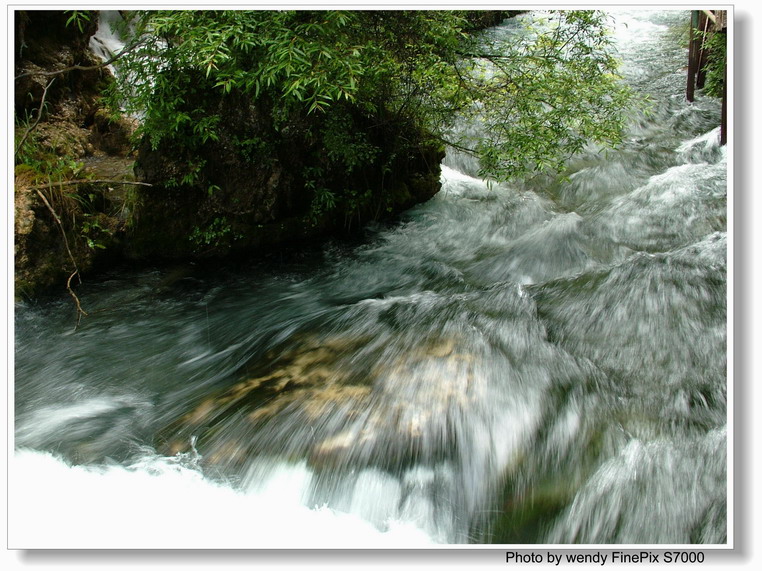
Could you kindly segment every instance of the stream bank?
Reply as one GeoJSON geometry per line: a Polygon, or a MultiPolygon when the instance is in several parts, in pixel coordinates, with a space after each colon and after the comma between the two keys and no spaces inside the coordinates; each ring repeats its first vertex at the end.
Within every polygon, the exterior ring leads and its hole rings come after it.
{"type": "Polygon", "coordinates": [[[196,165],[170,144],[154,149],[147,141],[133,140],[137,121],[115,115],[107,108],[103,94],[114,75],[91,50],[90,39],[99,31],[97,11],[83,12],[73,21],[71,11],[16,11],[15,16],[16,37],[15,70],[16,157],[15,182],[15,299],[33,299],[48,292],[62,291],[119,264],[158,265],[268,256],[282,248],[311,247],[328,238],[353,236],[369,221],[388,219],[434,196],[440,189],[440,166],[445,150],[416,125],[390,122],[380,127],[372,126],[349,106],[342,110],[342,117],[352,117],[354,132],[362,130],[379,150],[374,159],[351,173],[324,172],[319,179],[327,188],[315,189],[308,174],[320,168],[325,149],[306,135],[332,118],[294,116],[287,127],[274,131],[268,103],[254,103],[241,96],[224,97],[208,92],[196,95],[208,109],[227,117],[220,139],[205,146],[200,153],[204,165],[199,177],[186,177],[196,165]],[[324,197],[343,196],[336,204],[315,204],[320,191],[324,197]],[[258,141],[258,145],[241,145],[240,141],[258,141]]]}

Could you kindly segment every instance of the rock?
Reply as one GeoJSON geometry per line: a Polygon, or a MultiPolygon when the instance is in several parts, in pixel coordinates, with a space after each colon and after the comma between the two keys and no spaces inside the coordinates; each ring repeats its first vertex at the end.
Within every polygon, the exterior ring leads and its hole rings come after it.
{"type": "Polygon", "coordinates": [[[137,120],[123,117],[115,117],[104,109],[97,109],[94,114],[92,126],[89,131],[91,144],[102,154],[112,157],[130,157],[130,164],[134,163],[134,157],[132,157],[132,146],[131,137],[138,125],[137,120]]]}
{"type": "Polygon", "coordinates": [[[252,103],[250,95],[234,92],[223,95],[211,90],[199,90],[185,101],[190,115],[198,116],[202,110],[224,118],[217,127],[217,138],[189,151],[182,138],[174,142],[165,137],[157,145],[144,139],[139,147],[135,170],[138,180],[153,184],[152,189],[137,189],[142,207],[131,237],[130,257],[160,259],[192,258],[199,259],[241,254],[256,255],[281,245],[300,244],[331,235],[340,235],[358,229],[358,224],[392,215],[430,198],[440,189],[439,165],[444,155],[442,146],[432,144],[420,130],[410,125],[388,125],[380,127],[358,114],[352,128],[364,133],[379,150],[379,156],[349,170],[345,166],[327,161],[325,148],[316,134],[327,128],[328,120],[318,115],[302,116],[295,112],[283,125],[275,126],[271,104],[263,100],[252,103]],[[310,172],[320,172],[320,186],[330,190],[336,198],[335,208],[316,211],[311,208],[316,194],[310,172]],[[167,220],[167,211],[172,211],[172,220],[167,220]]]}
{"type": "MultiPolygon", "coordinates": [[[[156,149],[145,140],[139,147],[134,167],[137,179],[154,186],[105,189],[67,187],[66,194],[114,220],[99,225],[113,230],[99,238],[98,252],[73,248],[81,272],[94,266],[87,261],[95,255],[100,264],[123,257],[140,262],[176,262],[225,259],[234,256],[262,256],[282,248],[303,246],[331,236],[350,234],[367,222],[394,215],[433,196],[439,189],[439,166],[445,152],[414,125],[378,125],[355,110],[351,112],[354,130],[368,135],[371,144],[380,150],[377,157],[349,171],[346,166],[326,166],[325,149],[314,133],[321,133],[323,117],[295,115],[274,126],[271,106],[263,100],[253,104],[248,94],[229,93],[222,98],[215,90],[198,89],[196,95],[186,94],[189,106],[205,108],[224,117],[218,140],[209,140],[196,155],[165,140],[156,149]],[[324,171],[324,184],[341,198],[334,209],[313,210],[315,192],[306,173],[311,169],[324,171]],[[195,182],[190,182],[190,165],[201,165],[195,182]],[[98,195],[94,204],[89,195],[98,195]]],[[[92,16],[84,29],[66,23],[70,15],[63,11],[17,11],[16,16],[15,117],[33,124],[45,95],[45,112],[33,135],[40,152],[49,154],[49,163],[83,160],[92,168],[96,157],[130,158],[134,121],[114,120],[102,107],[101,92],[112,78],[108,69],[74,70],[55,76],[43,74],[73,66],[93,66],[100,63],[89,50],[88,40],[95,31],[97,18],[92,16]]],[[[73,267],[64,257],[52,265],[40,261],[42,250],[26,251],[29,239],[17,237],[17,274],[27,273],[23,291],[32,296],[68,276],[73,267]],[[35,284],[30,269],[45,265],[58,277],[35,284]]],[[[52,217],[42,224],[47,214],[38,210],[34,225],[23,214],[20,229],[36,228],[41,245],[52,246],[58,229],[52,217]]],[[[70,229],[74,242],[93,243],[81,230],[85,212],[72,205],[67,220],[75,220],[70,229]]],[[[62,248],[54,247],[57,256],[62,248]]]]}
{"type": "Polygon", "coordinates": [[[80,169],[79,160],[97,154],[105,156],[109,151],[125,158],[130,152],[128,133],[132,127],[129,122],[108,123],[101,108],[101,91],[111,76],[107,69],[82,70],[76,69],[59,74],[52,73],[73,66],[93,66],[99,63],[89,50],[88,41],[96,29],[97,19],[91,16],[81,29],[76,25],[66,25],[69,15],[63,11],[16,11],[15,110],[19,141],[25,132],[27,145],[16,157],[15,204],[15,281],[17,297],[34,297],[57,284],[63,289],[76,266],[81,276],[105,259],[104,253],[114,257],[114,248],[118,246],[118,234],[125,221],[112,214],[124,210],[114,203],[120,198],[105,188],[89,185],[50,186],[51,181],[65,181],[85,175],[80,169]],[[68,244],[64,241],[59,224],[36,192],[43,192],[59,218],[63,221],[68,244]]]}
{"type": "Polygon", "coordinates": [[[279,448],[289,455],[305,458],[313,468],[322,470],[342,466],[358,467],[372,465],[388,468],[416,460],[430,460],[452,453],[453,443],[447,438],[449,417],[468,409],[474,399],[484,397],[473,371],[474,357],[456,352],[457,340],[446,338],[424,342],[390,362],[382,357],[368,370],[353,363],[368,341],[357,339],[304,337],[272,364],[267,373],[246,379],[215,395],[207,396],[194,408],[163,431],[163,453],[187,452],[194,437],[205,462],[222,468],[241,469],[265,444],[268,451],[279,448]],[[226,455],[225,451],[236,451],[233,456],[226,455]]]}

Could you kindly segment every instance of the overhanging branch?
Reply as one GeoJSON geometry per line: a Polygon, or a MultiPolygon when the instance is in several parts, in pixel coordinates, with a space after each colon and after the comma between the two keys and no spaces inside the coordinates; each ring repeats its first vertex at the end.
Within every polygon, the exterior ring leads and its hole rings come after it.
{"type": "Polygon", "coordinates": [[[72,71],[78,70],[81,71],[92,71],[104,68],[118,60],[125,55],[141,45],[142,41],[138,41],[124,48],[124,49],[107,60],[97,65],[89,66],[75,65],[57,70],[47,72],[37,71],[25,72],[15,77],[15,80],[30,76],[41,76],[45,77],[58,75],[72,71]]]}
{"type": "Polygon", "coordinates": [[[152,187],[153,185],[149,183],[133,181],[94,179],[80,179],[76,180],[70,180],[50,183],[42,185],[27,187],[33,190],[39,190],[52,188],[62,186],[69,186],[85,184],[110,184],[133,185],[152,187]]]}

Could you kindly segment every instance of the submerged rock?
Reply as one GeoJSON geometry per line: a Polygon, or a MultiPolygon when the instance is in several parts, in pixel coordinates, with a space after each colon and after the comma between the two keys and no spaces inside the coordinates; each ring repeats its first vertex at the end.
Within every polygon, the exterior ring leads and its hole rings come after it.
{"type": "Polygon", "coordinates": [[[162,450],[167,454],[187,453],[194,442],[206,463],[237,469],[266,448],[281,449],[286,456],[306,457],[309,464],[316,468],[375,465],[389,467],[414,461],[432,461],[453,452],[452,435],[448,433],[448,416],[468,407],[480,390],[473,370],[473,357],[457,352],[457,339],[444,339],[425,342],[392,362],[378,361],[364,368],[351,360],[367,340],[308,337],[275,361],[266,373],[246,379],[217,394],[209,396],[163,431],[162,450]]]}

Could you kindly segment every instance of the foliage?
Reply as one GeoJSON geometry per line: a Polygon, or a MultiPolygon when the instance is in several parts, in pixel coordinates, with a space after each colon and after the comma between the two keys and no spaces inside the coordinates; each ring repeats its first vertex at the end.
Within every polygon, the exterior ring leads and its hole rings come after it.
{"type": "Polygon", "coordinates": [[[203,228],[196,226],[191,234],[189,238],[197,247],[208,246],[219,246],[224,240],[237,239],[241,237],[233,231],[229,221],[224,217],[215,217],[210,223],[203,228]]]}
{"type": "MultiPolygon", "coordinates": [[[[484,175],[503,180],[535,169],[560,168],[565,158],[581,149],[588,140],[609,143],[618,142],[629,94],[620,81],[604,14],[596,11],[558,11],[501,42],[477,42],[463,11],[296,11],[186,10],[142,12],[135,24],[139,44],[121,59],[118,87],[111,94],[112,101],[143,117],[141,131],[155,148],[166,138],[192,151],[219,139],[219,116],[211,109],[208,94],[216,91],[219,97],[243,95],[255,104],[265,102],[270,110],[273,129],[283,131],[300,122],[325,150],[325,166],[336,166],[349,172],[381,151],[357,125],[405,124],[418,126],[432,140],[442,140],[479,155],[484,175]],[[484,122],[486,136],[479,140],[460,138],[451,127],[456,114],[484,122]]],[[[330,207],[329,195],[320,198],[321,209],[330,207]]]]}
{"type": "Polygon", "coordinates": [[[337,198],[335,193],[321,184],[324,175],[322,167],[306,167],[304,172],[305,178],[305,188],[310,191],[313,197],[310,209],[310,216],[311,222],[314,226],[323,215],[335,209],[337,205],[337,198]]]}
{"type": "Polygon", "coordinates": [[[482,174],[500,179],[512,178],[530,170],[560,170],[567,158],[580,151],[591,141],[618,144],[624,127],[624,111],[631,102],[632,95],[617,75],[618,66],[604,13],[589,11],[563,11],[548,14],[544,19],[530,21],[519,39],[500,42],[495,47],[496,56],[487,56],[481,95],[478,99],[484,110],[477,112],[484,124],[485,137],[475,143],[481,159],[482,174]]]}
{"type": "Polygon", "coordinates": [[[705,93],[710,96],[715,97],[722,97],[725,78],[725,68],[727,64],[727,56],[726,33],[716,32],[710,35],[706,43],[706,47],[708,54],[706,68],[705,93]]]}
{"type": "Polygon", "coordinates": [[[67,10],[63,12],[69,16],[66,22],[66,26],[76,25],[76,26],[80,33],[84,31],[85,26],[91,22],[91,14],[87,11],[67,10]]]}
{"type": "Polygon", "coordinates": [[[103,223],[96,214],[84,213],[81,228],[81,234],[89,248],[93,250],[98,249],[107,249],[106,242],[104,239],[113,235],[113,230],[103,223]]]}

